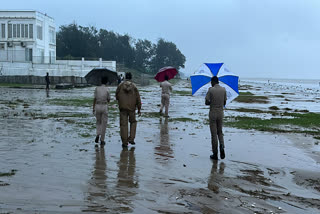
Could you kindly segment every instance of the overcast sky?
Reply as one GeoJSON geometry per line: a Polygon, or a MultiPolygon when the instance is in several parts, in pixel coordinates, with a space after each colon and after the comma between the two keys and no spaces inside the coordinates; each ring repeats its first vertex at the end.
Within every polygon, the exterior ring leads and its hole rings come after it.
{"type": "Polygon", "coordinates": [[[175,43],[186,57],[186,66],[184,72],[191,74],[199,68],[203,62],[224,62],[231,71],[238,74],[243,78],[251,77],[320,79],[320,0],[314,0],[92,0],[88,1],[70,0],[56,0],[52,1],[36,0],[13,0],[9,1],[1,0],[1,10],[10,9],[26,9],[37,10],[47,14],[55,19],[57,27],[75,21],[80,25],[86,26],[91,25],[113,31],[122,34],[126,33],[137,39],[147,39],[156,43],[160,37],[175,43]]]}

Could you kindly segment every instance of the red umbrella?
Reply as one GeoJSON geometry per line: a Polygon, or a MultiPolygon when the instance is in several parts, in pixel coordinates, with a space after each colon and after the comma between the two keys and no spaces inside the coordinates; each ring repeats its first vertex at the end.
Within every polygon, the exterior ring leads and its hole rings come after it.
{"type": "Polygon", "coordinates": [[[178,72],[176,68],[168,66],[169,67],[165,67],[161,68],[154,78],[159,82],[161,82],[165,81],[165,76],[169,76],[168,77],[169,80],[175,77],[176,74],[178,74],[178,72]]]}

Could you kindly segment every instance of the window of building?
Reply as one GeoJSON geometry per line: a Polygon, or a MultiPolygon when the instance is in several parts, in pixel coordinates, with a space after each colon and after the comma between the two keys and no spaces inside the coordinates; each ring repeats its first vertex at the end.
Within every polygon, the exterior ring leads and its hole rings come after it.
{"type": "Polygon", "coordinates": [[[17,38],[20,38],[20,28],[21,30],[20,24],[17,24],[17,38]]]}
{"type": "Polygon", "coordinates": [[[50,27],[49,30],[49,39],[50,43],[51,43],[55,44],[55,29],[52,27],[50,27]]]}
{"type": "Polygon", "coordinates": [[[26,61],[32,61],[33,60],[32,49],[28,48],[26,48],[25,51],[25,55],[26,61]]]}
{"type": "Polygon", "coordinates": [[[12,38],[12,24],[8,24],[8,38],[12,38]]]}
{"type": "Polygon", "coordinates": [[[55,63],[56,56],[55,51],[49,51],[49,63],[55,63]]]}
{"type": "Polygon", "coordinates": [[[13,24],[13,38],[16,38],[17,36],[17,25],[15,24],[13,24]]]}
{"type": "Polygon", "coordinates": [[[25,36],[25,29],[24,24],[21,24],[21,37],[24,38],[25,36]]]}
{"type": "Polygon", "coordinates": [[[43,26],[37,25],[37,26],[37,39],[42,40],[43,38],[42,34],[43,36],[42,27],[43,26]]]}
{"type": "Polygon", "coordinates": [[[25,38],[28,38],[28,34],[29,36],[28,31],[28,25],[26,25],[28,24],[24,25],[25,31],[25,38]]]}
{"type": "Polygon", "coordinates": [[[29,38],[33,39],[33,24],[29,24],[29,38]]]}
{"type": "Polygon", "coordinates": [[[5,24],[1,24],[1,37],[4,38],[6,37],[5,32],[5,24]]]}

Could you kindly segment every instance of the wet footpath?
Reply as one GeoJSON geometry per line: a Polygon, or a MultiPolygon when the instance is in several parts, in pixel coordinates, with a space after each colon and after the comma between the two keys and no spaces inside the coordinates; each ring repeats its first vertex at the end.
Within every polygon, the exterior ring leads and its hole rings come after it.
{"type": "MultiPolygon", "coordinates": [[[[302,134],[283,134],[225,127],[224,132],[226,151],[226,160],[210,161],[211,147],[210,132],[208,122],[208,107],[204,105],[204,97],[192,97],[190,82],[181,81],[174,84],[170,102],[169,118],[159,116],[160,100],[160,88],[157,84],[143,87],[138,86],[142,100],[142,117],[137,117],[138,123],[135,145],[122,150],[119,131],[119,114],[115,98],[115,87],[110,87],[112,100],[109,106],[109,116],[105,147],[96,148],[94,143],[95,133],[95,119],[92,113],[92,104],[94,87],[65,90],[52,90],[48,93],[42,89],[0,88],[0,213],[169,213],[320,213],[320,169],[319,148],[310,144],[313,138],[302,134]]],[[[237,108],[239,104],[233,101],[229,108],[237,108]]],[[[232,111],[226,110],[225,115],[232,116],[232,111]]]]}

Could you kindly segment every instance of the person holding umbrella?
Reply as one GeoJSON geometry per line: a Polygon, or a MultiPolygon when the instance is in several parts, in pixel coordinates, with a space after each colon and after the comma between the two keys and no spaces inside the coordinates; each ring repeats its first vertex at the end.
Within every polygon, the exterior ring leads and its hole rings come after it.
{"type": "Polygon", "coordinates": [[[211,159],[218,160],[218,140],[219,138],[220,148],[220,155],[221,159],[225,159],[224,142],[222,128],[224,113],[224,107],[226,104],[227,99],[226,90],[225,88],[219,85],[219,80],[217,76],[213,76],[211,79],[211,83],[212,87],[210,88],[209,89],[206,95],[205,102],[206,105],[210,105],[209,119],[211,136],[212,151],[213,153],[210,157],[211,159]]]}
{"type": "Polygon", "coordinates": [[[160,87],[162,88],[161,101],[160,114],[162,114],[163,108],[164,106],[165,108],[165,117],[168,117],[168,112],[170,100],[170,93],[172,90],[172,84],[168,82],[169,78],[168,75],[165,75],[165,81],[160,83],[160,87]]]}
{"type": "Polygon", "coordinates": [[[107,87],[108,79],[106,76],[101,78],[101,81],[102,85],[97,87],[96,88],[94,92],[93,111],[94,116],[95,114],[96,120],[96,134],[95,143],[98,143],[100,138],[101,143],[101,147],[105,145],[105,136],[108,119],[108,104],[110,101],[110,95],[109,91],[107,87]]]}
{"type": "Polygon", "coordinates": [[[169,66],[168,66],[160,69],[159,70],[157,74],[156,74],[154,78],[159,82],[161,82],[160,85],[160,86],[162,89],[161,101],[160,114],[162,114],[163,107],[165,107],[165,116],[168,117],[168,112],[170,96],[170,91],[172,91],[172,85],[167,81],[174,78],[178,73],[177,69],[173,67],[169,66]]]}
{"type": "Polygon", "coordinates": [[[116,93],[116,100],[118,101],[118,105],[120,112],[120,132],[122,143],[122,147],[124,148],[128,147],[128,143],[135,145],[136,126],[137,126],[136,116],[135,112],[137,108],[139,116],[141,115],[141,101],[139,92],[137,88],[133,82],[131,82],[132,74],[129,72],[125,74],[126,80],[120,84],[117,88],[116,93]],[[130,123],[130,134],[128,137],[128,118],[130,123]]]}

